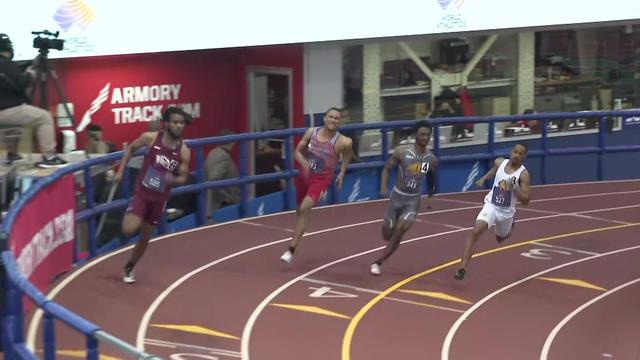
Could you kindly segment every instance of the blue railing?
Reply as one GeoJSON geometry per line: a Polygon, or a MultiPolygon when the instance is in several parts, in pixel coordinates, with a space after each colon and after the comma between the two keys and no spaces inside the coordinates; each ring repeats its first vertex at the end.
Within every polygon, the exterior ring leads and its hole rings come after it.
{"type": "MultiPolygon", "coordinates": [[[[127,167],[124,173],[121,190],[122,197],[108,203],[95,204],[91,169],[97,165],[108,166],[121,159],[123,152],[116,152],[97,158],[91,159],[62,168],[50,176],[37,181],[12,205],[0,229],[2,256],[5,272],[5,305],[2,326],[5,357],[9,359],[16,358],[29,359],[36,358],[23,343],[23,312],[21,299],[24,294],[44,311],[44,359],[55,359],[55,336],[53,330],[54,319],[65,323],[87,338],[87,359],[98,359],[98,340],[110,342],[139,357],[152,358],[147,354],[139,353],[131,346],[100,330],[98,326],[83,319],[61,306],[48,299],[18,272],[13,254],[7,250],[7,240],[11,242],[11,230],[17,214],[24,208],[37,193],[65,175],[82,171],[85,185],[86,208],[76,212],[76,221],[86,221],[88,225],[88,258],[95,257],[98,253],[97,243],[95,235],[97,218],[106,212],[126,207],[130,196],[128,187],[130,175],[127,167]]],[[[597,177],[602,181],[604,154],[612,152],[640,151],[640,145],[609,146],[605,145],[606,123],[604,119],[618,117],[640,117],[640,110],[623,111],[537,114],[493,117],[471,117],[431,119],[431,123],[434,127],[433,140],[433,151],[439,158],[441,164],[473,160],[488,160],[505,153],[496,150],[495,123],[528,120],[540,120],[540,149],[529,149],[529,157],[541,157],[542,184],[547,182],[545,162],[549,156],[579,154],[598,154],[597,177]],[[554,149],[548,147],[547,125],[549,121],[598,117],[598,146],[554,149]],[[488,123],[486,151],[469,155],[443,155],[440,141],[440,127],[447,124],[472,123],[488,123]]],[[[195,184],[182,186],[172,189],[172,196],[187,194],[196,194],[196,224],[201,225],[207,222],[205,196],[207,190],[232,186],[241,186],[240,216],[244,216],[249,198],[248,184],[285,179],[286,185],[284,206],[289,209],[294,206],[292,178],[297,175],[293,160],[294,138],[302,135],[306,129],[286,129],[259,133],[251,133],[199,139],[185,141],[195,153],[195,184]],[[203,169],[205,145],[220,144],[230,142],[238,142],[240,178],[206,182],[203,169]],[[251,141],[264,140],[273,138],[284,138],[284,169],[279,172],[257,175],[248,175],[251,141]]],[[[381,150],[379,160],[368,161],[349,165],[349,171],[365,169],[380,169],[388,157],[390,148],[387,133],[396,129],[410,127],[415,124],[415,120],[354,124],[342,127],[346,131],[380,130],[381,134],[381,150]]],[[[74,250],[74,262],[81,260],[75,245],[74,250]]],[[[166,219],[160,227],[161,232],[166,231],[166,219]]]]}

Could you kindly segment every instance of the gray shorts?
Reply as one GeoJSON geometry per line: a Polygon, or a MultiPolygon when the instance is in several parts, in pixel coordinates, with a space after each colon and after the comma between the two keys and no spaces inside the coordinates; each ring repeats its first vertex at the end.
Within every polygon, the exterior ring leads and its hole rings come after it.
{"type": "Polygon", "coordinates": [[[421,205],[421,194],[406,194],[398,192],[395,188],[390,192],[389,201],[389,205],[384,219],[385,225],[391,228],[400,220],[411,223],[415,221],[416,217],[421,205]]]}

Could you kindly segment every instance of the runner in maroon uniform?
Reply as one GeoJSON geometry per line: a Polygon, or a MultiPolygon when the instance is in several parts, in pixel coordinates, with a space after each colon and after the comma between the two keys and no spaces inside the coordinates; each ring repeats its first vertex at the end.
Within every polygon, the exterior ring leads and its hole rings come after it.
{"type": "Polygon", "coordinates": [[[297,195],[296,226],[292,241],[288,249],[280,258],[284,263],[290,263],[293,259],[293,254],[305,231],[308,224],[311,208],[326,195],[327,188],[331,185],[335,171],[341,156],[342,160],[341,170],[336,178],[336,185],[341,188],[344,175],[352,154],[352,140],[338,132],[341,121],[341,114],[339,108],[330,108],[325,114],[323,127],[309,128],[297,146],[294,154],[300,173],[295,180],[297,195]]]}
{"type": "Polygon", "coordinates": [[[133,268],[143,255],[153,232],[158,224],[164,211],[172,186],[182,184],[187,180],[190,157],[190,151],[183,142],[182,135],[184,126],[191,123],[191,116],[180,108],[170,107],[161,115],[165,131],[151,132],[145,132],[130,144],[123,158],[115,178],[118,183],[121,179],[124,169],[132,156],[140,147],[147,146],[147,152],[144,157],[143,164],[137,179],[133,197],[122,222],[122,233],[128,238],[140,230],[140,238],[134,248],[129,261],[125,266],[123,280],[126,284],[135,282],[133,268]]]}

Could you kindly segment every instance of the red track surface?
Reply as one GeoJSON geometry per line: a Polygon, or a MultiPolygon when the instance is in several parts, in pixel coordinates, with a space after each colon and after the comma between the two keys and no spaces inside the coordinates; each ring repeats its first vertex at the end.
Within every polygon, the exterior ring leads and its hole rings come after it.
{"type": "MultiPolygon", "coordinates": [[[[639,359],[640,307],[640,268],[637,260],[640,256],[640,181],[630,181],[534,187],[531,206],[518,208],[518,222],[512,239],[500,245],[488,234],[481,240],[467,276],[462,282],[452,278],[471,226],[480,208],[484,192],[437,195],[430,210],[426,210],[405,237],[405,242],[383,268],[382,277],[368,275],[369,265],[381,252],[380,223],[387,201],[380,201],[314,209],[311,227],[291,265],[284,265],[277,259],[285,249],[295,220],[292,213],[258,218],[177,234],[154,241],[136,270],[137,284],[127,286],[121,282],[121,270],[130,250],[102,257],[68,275],[55,291],[55,300],[123,339],[167,359],[416,359],[508,359],[543,359],[548,352],[548,359],[639,359]]],[[[85,341],[61,324],[57,328],[58,350],[83,350],[85,341]]],[[[105,345],[101,353],[118,358],[127,358],[117,350],[105,345]]],[[[59,358],[69,358],[76,353],[59,352],[59,358]]],[[[35,348],[41,349],[39,332],[35,348]]]]}

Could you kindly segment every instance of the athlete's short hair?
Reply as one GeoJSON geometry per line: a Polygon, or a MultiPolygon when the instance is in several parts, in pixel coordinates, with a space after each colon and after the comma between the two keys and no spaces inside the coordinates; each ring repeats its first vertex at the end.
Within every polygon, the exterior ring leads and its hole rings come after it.
{"type": "Polygon", "coordinates": [[[326,116],[331,111],[336,111],[342,115],[342,109],[337,107],[330,107],[330,108],[326,110],[325,115],[326,116]]]}
{"type": "Polygon", "coordinates": [[[519,145],[523,147],[525,150],[525,154],[529,153],[528,152],[528,146],[526,144],[519,142],[514,145],[514,148],[519,145]]]}
{"type": "Polygon", "coordinates": [[[183,116],[184,119],[186,124],[191,124],[192,122],[192,116],[181,108],[172,106],[170,107],[169,107],[163,112],[162,117],[162,121],[164,122],[168,122],[171,117],[171,115],[176,114],[183,116]]]}
{"type": "Polygon", "coordinates": [[[415,125],[415,132],[417,133],[418,130],[423,127],[429,129],[430,135],[433,131],[431,124],[426,120],[419,120],[415,125]]]}

